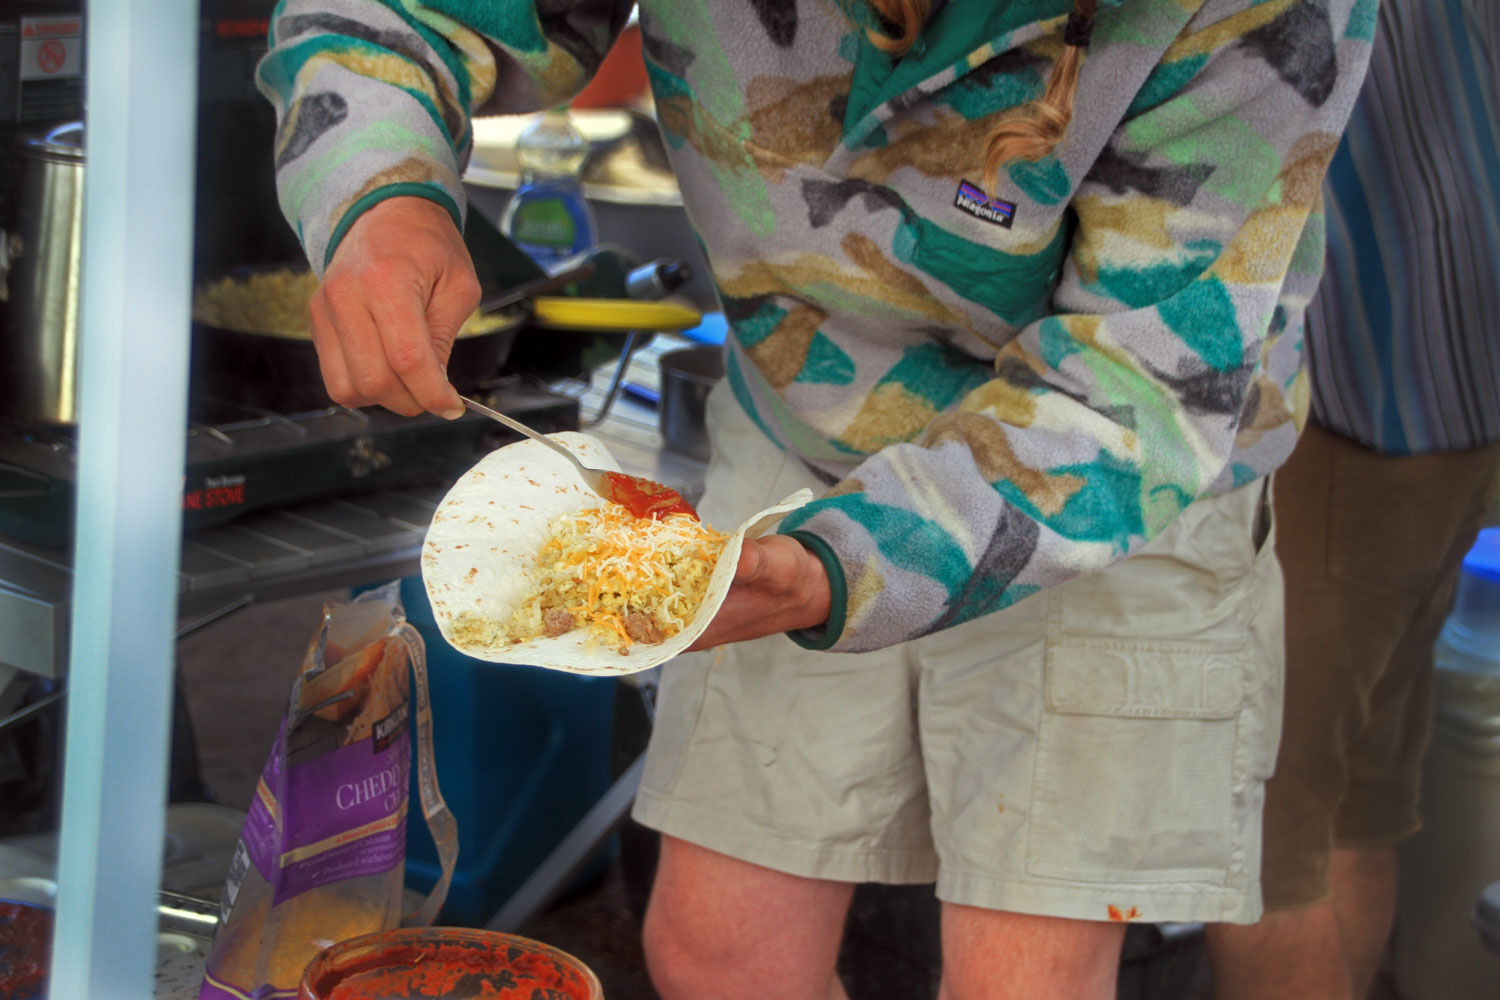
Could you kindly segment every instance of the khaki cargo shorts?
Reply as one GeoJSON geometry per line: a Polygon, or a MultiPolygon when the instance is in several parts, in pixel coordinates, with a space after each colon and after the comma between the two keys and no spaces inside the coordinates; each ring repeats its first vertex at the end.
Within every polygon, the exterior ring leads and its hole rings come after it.
{"type": "MultiPolygon", "coordinates": [[[[647,827],[737,858],[799,876],[852,882],[935,883],[939,899],[972,906],[1065,918],[1253,922],[1259,915],[1262,793],[1277,751],[1282,680],[1282,585],[1267,524],[1264,482],[1194,504],[1142,552],[1104,571],[1027,598],[1011,608],[897,647],[861,655],[806,651],[780,635],[680,657],[664,666],[656,724],[634,816],[647,827]]],[[[768,442],[721,387],[709,399],[709,425],[715,451],[700,512],[712,524],[728,525],[800,487],[823,488],[806,467],[768,442]]]]}

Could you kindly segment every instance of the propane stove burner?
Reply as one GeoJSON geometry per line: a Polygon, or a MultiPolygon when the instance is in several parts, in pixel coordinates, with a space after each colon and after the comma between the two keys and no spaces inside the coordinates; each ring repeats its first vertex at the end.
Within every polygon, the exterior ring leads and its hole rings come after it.
{"type": "MultiPolygon", "coordinates": [[[[333,408],[283,415],[197,394],[190,400],[183,493],[184,526],[189,530],[223,523],[253,510],[392,486],[452,481],[488,451],[516,439],[514,435],[489,420],[469,414],[452,422],[433,416],[405,417],[380,409],[333,408]]],[[[0,417],[0,534],[45,547],[65,547],[70,532],[77,475],[76,430],[0,417]]],[[[488,404],[546,432],[578,429],[577,401],[513,375],[484,395],[488,404]]]]}

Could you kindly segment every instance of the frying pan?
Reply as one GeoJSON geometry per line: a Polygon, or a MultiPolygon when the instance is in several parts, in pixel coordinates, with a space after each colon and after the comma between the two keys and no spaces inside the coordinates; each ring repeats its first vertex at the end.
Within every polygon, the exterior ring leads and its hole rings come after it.
{"type": "MultiPolygon", "coordinates": [[[[702,317],[697,310],[672,303],[614,299],[543,297],[515,303],[509,312],[485,317],[494,324],[478,333],[462,335],[454,343],[448,366],[449,379],[460,394],[472,394],[482,390],[502,372],[519,337],[544,337],[553,342],[560,333],[624,334],[632,330],[679,330],[694,327],[702,317]]],[[[277,413],[294,413],[326,408],[329,403],[312,341],[305,337],[243,332],[199,323],[194,325],[193,380],[198,394],[277,413]]]]}
{"type": "MultiPolygon", "coordinates": [[[[193,329],[192,375],[195,391],[200,395],[277,413],[298,413],[327,408],[331,404],[324,386],[314,344],[309,338],[244,332],[195,322],[193,329]]],[[[496,327],[479,334],[462,336],[454,343],[449,365],[449,378],[461,394],[479,391],[502,370],[518,334],[530,321],[530,309],[519,308],[496,319],[496,327]]]]}
{"type": "MultiPolygon", "coordinates": [[[[548,275],[479,213],[468,212],[463,233],[464,243],[487,291],[479,309],[485,315],[500,309],[506,317],[482,334],[456,340],[447,372],[459,393],[473,395],[506,370],[522,371],[546,380],[579,376],[620,356],[631,332],[690,328],[698,322],[697,312],[666,304],[622,299],[627,272],[634,263],[633,254],[621,247],[600,244],[566,275],[548,275]],[[535,299],[571,283],[579,298],[535,299]]],[[[279,413],[305,412],[330,406],[311,340],[241,332],[194,323],[193,378],[197,394],[279,413]]]]}

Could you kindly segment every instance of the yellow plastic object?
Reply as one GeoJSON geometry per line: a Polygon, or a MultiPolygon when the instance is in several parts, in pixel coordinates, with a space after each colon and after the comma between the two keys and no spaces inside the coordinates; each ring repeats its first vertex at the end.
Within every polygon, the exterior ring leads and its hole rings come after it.
{"type": "Polygon", "coordinates": [[[534,326],[545,329],[592,331],[679,331],[696,327],[702,321],[702,313],[697,309],[676,303],[619,299],[552,297],[534,298],[534,326]]]}

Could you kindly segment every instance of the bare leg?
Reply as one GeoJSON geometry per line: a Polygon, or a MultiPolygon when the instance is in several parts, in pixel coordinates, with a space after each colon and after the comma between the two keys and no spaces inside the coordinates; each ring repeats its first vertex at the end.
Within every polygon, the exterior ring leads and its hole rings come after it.
{"type": "Polygon", "coordinates": [[[1207,929],[1207,943],[1212,964],[1216,1000],[1355,1000],[1334,902],[1326,900],[1311,905],[1268,912],[1259,923],[1252,925],[1210,924],[1207,929]]]}
{"type": "Polygon", "coordinates": [[[939,1000],[1114,1000],[1125,924],[1074,920],[1009,913],[945,903],[942,909],[942,947],[945,962],[939,1000]]]}
{"type": "Polygon", "coordinates": [[[1363,1000],[1373,983],[1392,926],[1396,897],[1396,855],[1393,847],[1361,849],[1341,848],[1332,851],[1329,872],[1330,899],[1304,907],[1270,911],[1256,926],[1210,925],[1207,936],[1218,1000],[1363,1000]]]}
{"type": "Polygon", "coordinates": [[[1337,848],[1332,854],[1329,874],[1334,906],[1352,986],[1352,996],[1359,1000],[1367,995],[1376,975],[1394,920],[1397,889],[1397,865],[1395,848],[1388,846],[1370,848],[1337,848]]]}
{"type": "Polygon", "coordinates": [[[741,861],[665,835],[645,924],[644,943],[651,980],[664,1000],[848,1000],[834,972],[844,923],[854,888],[851,884],[797,877],[741,861]]]}

